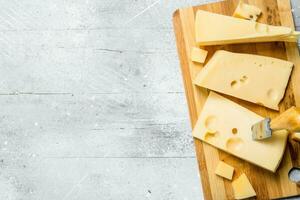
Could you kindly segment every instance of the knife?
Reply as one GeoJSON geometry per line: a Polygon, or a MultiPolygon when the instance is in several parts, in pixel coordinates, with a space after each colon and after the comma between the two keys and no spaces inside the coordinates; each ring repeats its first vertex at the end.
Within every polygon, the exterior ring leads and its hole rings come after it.
{"type": "Polygon", "coordinates": [[[252,139],[255,140],[263,140],[272,137],[272,135],[273,131],[280,130],[288,130],[292,136],[292,140],[293,139],[300,142],[300,108],[295,107],[291,107],[291,108],[287,110],[274,119],[266,118],[263,120],[255,124],[251,127],[252,133],[252,139]]]}

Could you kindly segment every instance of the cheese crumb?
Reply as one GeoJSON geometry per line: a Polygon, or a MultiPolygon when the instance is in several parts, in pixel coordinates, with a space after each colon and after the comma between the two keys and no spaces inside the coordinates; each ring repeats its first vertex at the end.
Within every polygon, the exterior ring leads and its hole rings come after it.
{"type": "Polygon", "coordinates": [[[208,51],[195,47],[193,47],[191,54],[191,59],[193,62],[204,63],[206,59],[208,52],[208,51]]]}
{"type": "Polygon", "coordinates": [[[232,182],[232,187],[233,187],[235,199],[243,199],[252,197],[256,196],[256,193],[253,188],[250,182],[245,174],[242,174],[239,178],[232,182]]]}
{"type": "Polygon", "coordinates": [[[234,172],[234,168],[231,166],[222,161],[219,161],[218,165],[215,171],[215,175],[216,174],[229,180],[232,180],[232,177],[234,172]]]}

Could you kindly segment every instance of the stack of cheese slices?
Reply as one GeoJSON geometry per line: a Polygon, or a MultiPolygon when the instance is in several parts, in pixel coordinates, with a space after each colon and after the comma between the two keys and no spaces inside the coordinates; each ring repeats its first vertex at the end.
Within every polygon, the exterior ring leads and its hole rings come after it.
{"type": "MultiPolygon", "coordinates": [[[[193,132],[193,136],[220,149],[240,158],[270,171],[276,172],[284,153],[287,141],[288,131],[282,131],[274,132],[272,137],[266,142],[262,141],[258,142],[252,140],[251,133],[251,126],[264,118],[214,92],[225,94],[275,110],[279,111],[279,104],[284,97],[286,88],[293,69],[293,63],[287,61],[274,58],[256,55],[230,52],[218,49],[193,81],[195,85],[209,89],[211,91],[202,110],[193,132]],[[239,119],[238,123],[235,119],[239,119]]],[[[204,11],[197,11],[195,26],[196,34],[195,32],[197,47],[192,48],[191,57],[192,62],[205,63],[208,52],[204,50],[204,46],[217,45],[279,41],[288,42],[297,42],[299,33],[287,27],[279,26],[273,26],[256,22],[256,21],[262,13],[258,7],[240,2],[232,16],[226,16],[204,11]]],[[[245,173],[232,182],[233,189],[236,199],[248,198],[256,195],[245,173]]],[[[234,168],[221,161],[216,169],[216,174],[230,180],[233,178],[234,168]]]]}

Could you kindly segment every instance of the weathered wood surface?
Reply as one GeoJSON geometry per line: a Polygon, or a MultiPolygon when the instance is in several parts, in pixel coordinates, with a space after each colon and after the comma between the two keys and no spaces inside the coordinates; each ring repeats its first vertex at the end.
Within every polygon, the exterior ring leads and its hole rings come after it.
{"type": "Polygon", "coordinates": [[[297,0],[291,0],[292,8],[293,8],[294,20],[296,29],[299,30],[300,26],[300,2],[297,0]]]}
{"type": "Polygon", "coordinates": [[[201,199],[201,190],[199,186],[199,178],[180,73],[171,21],[173,11],[178,7],[194,5],[202,2],[176,0],[171,2],[162,1],[124,0],[48,0],[40,1],[36,0],[8,1],[0,0],[0,106],[0,200],[48,200],[61,199],[65,200],[78,199],[86,200],[107,199],[138,199],[201,199]]]}
{"type": "Polygon", "coordinates": [[[171,199],[198,199],[202,197],[187,110],[183,89],[171,21],[173,11],[177,8],[212,2],[200,0],[147,1],[141,0],[63,0],[21,0],[0,1],[0,108],[0,199],[14,200],[57,199],[90,199],[171,199]]]}

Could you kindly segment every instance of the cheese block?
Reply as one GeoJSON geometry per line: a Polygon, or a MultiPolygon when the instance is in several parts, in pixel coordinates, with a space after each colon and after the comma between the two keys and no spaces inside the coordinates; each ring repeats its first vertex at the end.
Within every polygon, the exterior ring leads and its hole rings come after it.
{"type": "Polygon", "coordinates": [[[245,174],[242,174],[240,177],[232,182],[233,192],[234,190],[234,195],[235,199],[244,199],[256,196],[256,193],[247,177],[245,174]]]}
{"type": "Polygon", "coordinates": [[[196,15],[195,27],[196,43],[203,46],[208,45],[218,45],[240,43],[262,42],[279,41],[284,41],[284,38],[293,35],[294,31],[290,28],[281,26],[273,26],[243,19],[213,13],[205,11],[199,10],[196,15]]]}
{"type": "Polygon", "coordinates": [[[293,67],[293,63],[275,58],[248,54],[233,53],[228,51],[218,50],[199,73],[194,81],[196,85],[229,95],[267,107],[275,110],[279,109],[278,105],[284,96],[286,87],[293,67]]]}
{"type": "Polygon", "coordinates": [[[259,16],[261,15],[262,11],[258,7],[244,3],[241,1],[240,1],[233,15],[234,17],[256,21],[259,16]]]}
{"type": "Polygon", "coordinates": [[[193,136],[224,151],[240,158],[261,167],[270,171],[275,172],[279,165],[285,150],[287,140],[288,132],[284,130],[282,131],[274,131],[271,138],[259,142],[252,140],[251,126],[264,119],[262,117],[231,101],[211,91],[206,101],[196,124],[193,130],[193,136]]]}
{"type": "Polygon", "coordinates": [[[215,171],[215,175],[216,174],[229,180],[232,180],[232,177],[234,172],[234,168],[231,166],[222,161],[219,161],[219,162],[215,171]]]}
{"type": "Polygon", "coordinates": [[[193,47],[192,50],[191,55],[191,59],[193,62],[204,63],[206,59],[208,52],[208,51],[195,47],[193,47]]]}

